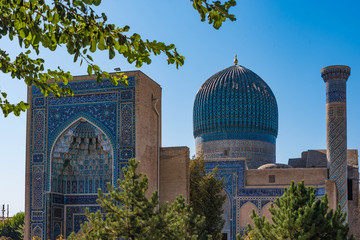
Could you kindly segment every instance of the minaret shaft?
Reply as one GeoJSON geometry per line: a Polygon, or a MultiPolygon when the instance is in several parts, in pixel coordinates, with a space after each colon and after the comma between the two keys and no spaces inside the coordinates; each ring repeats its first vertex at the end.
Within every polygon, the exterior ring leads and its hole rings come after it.
{"type": "Polygon", "coordinates": [[[346,66],[330,66],[321,70],[322,76],[326,84],[326,111],[327,133],[327,156],[329,171],[329,180],[335,181],[337,188],[337,201],[341,208],[342,213],[348,213],[347,173],[347,129],[346,106],[346,82],[350,74],[350,68],[346,66]]]}

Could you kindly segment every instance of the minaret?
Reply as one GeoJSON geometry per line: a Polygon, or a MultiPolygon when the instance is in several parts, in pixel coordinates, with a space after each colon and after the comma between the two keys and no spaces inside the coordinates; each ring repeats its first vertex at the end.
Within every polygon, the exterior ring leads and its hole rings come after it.
{"type": "Polygon", "coordinates": [[[325,67],[321,71],[321,75],[326,85],[326,111],[327,133],[327,156],[329,171],[329,180],[335,181],[337,188],[337,202],[341,207],[341,212],[348,214],[347,174],[347,129],[346,106],[346,83],[350,73],[350,67],[339,65],[325,67]]]}

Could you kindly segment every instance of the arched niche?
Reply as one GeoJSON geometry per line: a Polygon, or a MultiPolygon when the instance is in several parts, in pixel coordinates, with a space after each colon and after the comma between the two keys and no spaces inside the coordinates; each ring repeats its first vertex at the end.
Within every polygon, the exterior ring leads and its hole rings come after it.
{"type": "Polygon", "coordinates": [[[41,240],[42,234],[42,229],[38,226],[36,226],[36,227],[32,229],[32,239],[40,238],[41,240]]]}
{"type": "Polygon", "coordinates": [[[249,222],[253,227],[253,222],[250,216],[252,215],[253,208],[257,213],[257,207],[252,202],[248,201],[240,208],[240,227],[244,228],[248,226],[247,225],[249,222]]]}
{"type": "Polygon", "coordinates": [[[272,202],[270,202],[265,205],[263,207],[261,211],[261,216],[263,216],[268,220],[269,220],[270,223],[272,223],[272,218],[271,220],[272,215],[269,211],[269,209],[271,206],[272,202]]]}
{"type": "Polygon", "coordinates": [[[225,221],[224,227],[223,227],[222,231],[223,235],[223,239],[231,239],[230,233],[232,217],[232,207],[230,199],[228,195],[223,191],[222,194],[226,196],[226,199],[223,205],[223,212],[222,216],[225,221]]]}
{"type": "Polygon", "coordinates": [[[62,134],[56,140],[51,153],[51,191],[55,193],[70,194],[87,194],[96,193],[99,187],[103,192],[107,192],[107,183],[112,182],[113,162],[113,150],[109,139],[106,134],[88,120],[81,118],[64,130],[62,134]]]}

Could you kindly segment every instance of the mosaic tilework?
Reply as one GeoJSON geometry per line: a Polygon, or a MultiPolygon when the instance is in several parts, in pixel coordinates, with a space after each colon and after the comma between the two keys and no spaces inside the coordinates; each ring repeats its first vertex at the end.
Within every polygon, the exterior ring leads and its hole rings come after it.
{"type": "Polygon", "coordinates": [[[321,75],[326,84],[326,96],[327,128],[327,150],[328,148],[327,156],[329,164],[329,179],[336,182],[337,189],[337,200],[341,207],[341,213],[348,213],[347,186],[347,143],[346,120],[346,82],[350,74],[350,68],[346,66],[330,66],[321,70],[321,75]]]}
{"type": "Polygon", "coordinates": [[[33,211],[31,215],[32,222],[33,221],[42,221],[43,219],[43,212],[41,211],[33,211]]]}
{"type": "Polygon", "coordinates": [[[251,132],[258,132],[276,136],[278,131],[278,110],[275,97],[270,88],[260,77],[250,70],[238,65],[234,65],[215,74],[204,83],[199,90],[195,98],[193,115],[194,129],[194,138],[205,133],[210,133],[220,131],[231,131],[241,129],[247,129],[251,132]]]}
{"type": "Polygon", "coordinates": [[[131,105],[127,104],[122,104],[121,107],[121,145],[124,146],[128,146],[132,144],[133,143],[132,138],[133,135],[132,130],[132,124],[133,112],[134,110],[131,105]]]}
{"type": "Polygon", "coordinates": [[[34,122],[35,124],[33,129],[34,133],[33,134],[34,138],[33,143],[34,141],[33,147],[34,151],[43,150],[44,144],[44,130],[43,132],[45,116],[43,111],[41,110],[38,111],[35,111],[34,118],[34,122]]]}
{"type": "Polygon", "coordinates": [[[33,167],[32,172],[32,197],[32,205],[33,209],[38,209],[43,207],[43,177],[44,173],[43,168],[42,166],[35,166],[37,167],[33,167]]]}
{"type": "MultiPolygon", "coordinates": [[[[70,82],[67,86],[71,88],[74,92],[86,92],[90,89],[91,90],[103,90],[105,91],[109,89],[116,89],[123,88],[123,87],[120,83],[118,86],[114,86],[109,79],[104,79],[101,84],[100,82],[99,84],[96,80],[88,80],[82,81],[70,82]]],[[[135,86],[135,77],[128,77],[128,86],[131,87],[135,86]]],[[[37,88],[33,87],[31,91],[33,96],[36,95],[41,95],[41,91],[37,88]]],[[[64,85],[60,84],[58,85],[62,86],[64,85]]]]}
{"type": "Polygon", "coordinates": [[[65,224],[65,215],[59,219],[59,209],[63,209],[70,204],[77,208],[85,210],[85,206],[92,205],[97,205],[95,191],[100,186],[106,193],[107,189],[105,184],[121,177],[120,170],[135,153],[135,119],[133,110],[135,106],[135,77],[129,77],[129,87],[119,85],[114,87],[109,80],[105,80],[100,84],[92,80],[70,82],[69,85],[74,91],[75,96],[58,99],[52,97],[44,98],[38,89],[32,87],[32,115],[30,143],[31,150],[29,159],[31,168],[30,195],[30,225],[30,237],[35,235],[45,239],[53,239],[60,231],[66,231],[70,234],[73,228],[80,226],[81,216],[73,218],[73,223],[65,224]],[[76,137],[72,139],[76,126],[82,120],[88,121],[94,128],[97,141],[91,137],[85,138],[79,142],[79,146],[84,145],[88,147],[95,143],[101,145],[102,152],[98,154],[96,158],[89,156],[92,154],[84,154],[80,157],[72,156],[70,147],[77,142],[76,137]],[[62,170],[67,159],[73,169],[66,167],[62,170]],[[70,178],[72,171],[76,177],[72,179],[61,179],[61,177],[70,178]],[[59,192],[55,195],[49,191],[59,192]],[[121,106],[126,106],[122,111],[121,106]]]}
{"type": "Polygon", "coordinates": [[[255,169],[265,164],[270,163],[275,163],[275,144],[270,143],[261,141],[243,140],[219,140],[217,141],[205,142],[196,144],[195,148],[196,150],[196,154],[200,154],[202,152],[206,160],[217,159],[222,159],[226,158],[233,159],[244,158],[248,159],[247,163],[248,169],[255,169]],[[227,155],[224,155],[226,151],[227,155]]]}
{"type": "Polygon", "coordinates": [[[74,104],[86,103],[87,104],[94,102],[107,102],[116,101],[117,95],[116,91],[113,93],[109,93],[103,94],[105,93],[93,94],[81,94],[70,97],[60,98],[58,99],[54,97],[50,97],[49,100],[49,104],[53,106],[57,105],[74,104]]]}
{"type": "Polygon", "coordinates": [[[33,162],[35,163],[39,163],[43,162],[43,154],[34,154],[33,157],[33,162]]]}
{"type": "Polygon", "coordinates": [[[36,108],[40,107],[44,107],[45,103],[45,98],[43,97],[36,97],[38,98],[34,98],[33,101],[33,106],[36,108]]]}
{"type": "Polygon", "coordinates": [[[336,182],[338,199],[338,204],[340,204],[343,213],[347,212],[347,153],[346,120],[346,103],[328,103],[327,106],[327,138],[328,160],[330,162],[329,171],[329,179],[336,182]]]}
{"type": "Polygon", "coordinates": [[[56,137],[56,131],[61,125],[66,124],[68,120],[72,119],[74,115],[78,115],[78,113],[86,113],[96,119],[100,122],[107,128],[109,132],[116,132],[116,102],[112,103],[100,103],[92,105],[87,104],[66,106],[51,106],[49,109],[49,137],[51,138],[56,137]]]}
{"type": "Polygon", "coordinates": [[[64,199],[64,204],[67,205],[74,205],[91,204],[96,204],[96,201],[98,197],[97,194],[92,194],[90,195],[66,195],[64,199]]]}
{"type": "Polygon", "coordinates": [[[340,80],[334,80],[330,82],[326,82],[326,101],[327,103],[336,102],[346,102],[346,81],[340,80]]]}

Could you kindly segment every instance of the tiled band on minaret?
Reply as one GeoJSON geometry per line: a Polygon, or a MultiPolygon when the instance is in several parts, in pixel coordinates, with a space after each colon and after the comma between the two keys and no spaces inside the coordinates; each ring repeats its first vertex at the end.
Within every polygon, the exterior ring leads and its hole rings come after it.
{"type": "Polygon", "coordinates": [[[348,213],[347,186],[347,132],[346,109],[346,83],[350,73],[350,67],[346,66],[336,65],[323,68],[321,71],[321,75],[326,84],[326,105],[327,139],[327,155],[329,170],[329,180],[335,181],[337,188],[338,204],[340,204],[342,213],[348,213]]]}

